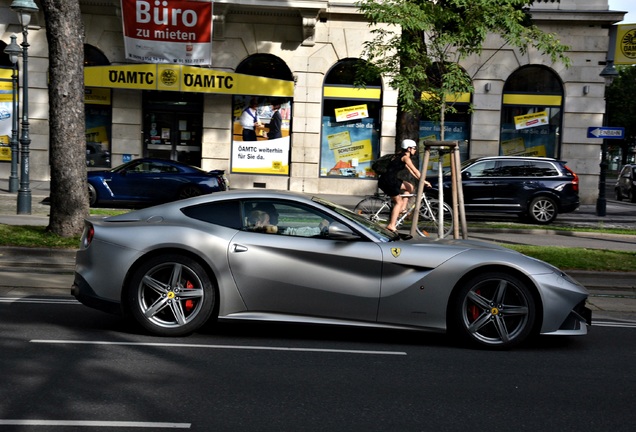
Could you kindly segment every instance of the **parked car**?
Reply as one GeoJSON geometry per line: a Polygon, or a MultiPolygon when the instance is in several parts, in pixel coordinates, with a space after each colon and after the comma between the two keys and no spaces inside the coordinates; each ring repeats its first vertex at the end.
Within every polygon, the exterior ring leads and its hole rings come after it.
{"type": "Polygon", "coordinates": [[[101,143],[93,142],[86,142],[86,161],[87,167],[110,167],[111,164],[110,153],[108,150],[104,150],[101,143]]]}
{"type": "Polygon", "coordinates": [[[626,198],[632,203],[636,203],[636,164],[626,164],[621,170],[618,176],[615,187],[616,199],[620,201],[626,198]]]}
{"type": "MultiPolygon", "coordinates": [[[[520,215],[537,224],[548,224],[554,221],[559,213],[574,212],[579,206],[579,180],[577,175],[561,161],[552,158],[508,156],[496,156],[468,160],[461,164],[464,205],[467,213],[507,213],[520,215]]],[[[445,202],[451,203],[451,174],[445,172],[444,183],[445,202]]],[[[432,177],[428,180],[436,187],[438,180],[432,177]]]]}
{"type": "Polygon", "coordinates": [[[584,287],[551,265],[494,244],[467,240],[437,240],[398,235],[348,210],[324,200],[290,192],[242,190],[200,196],[100,219],[87,219],[76,261],[72,294],[85,305],[130,318],[146,331],[159,336],[183,336],[219,319],[227,321],[245,320],[400,329],[448,331],[477,346],[499,348],[515,346],[534,334],[559,335],[584,335],[591,320],[591,311],[584,306],[588,295],[584,287]]]}
{"type": "Polygon", "coordinates": [[[126,207],[143,207],[199,195],[226,190],[228,184],[225,178],[224,170],[205,171],[196,167],[170,160],[147,158],[134,160],[109,170],[88,172],[89,201],[91,206],[126,207]]]}

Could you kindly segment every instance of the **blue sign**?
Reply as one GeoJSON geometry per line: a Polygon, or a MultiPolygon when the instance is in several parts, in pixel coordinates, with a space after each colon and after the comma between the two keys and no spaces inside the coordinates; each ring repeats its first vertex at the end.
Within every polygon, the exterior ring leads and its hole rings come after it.
{"type": "Polygon", "coordinates": [[[625,135],[623,127],[588,127],[587,138],[617,139],[624,139],[625,135]]]}

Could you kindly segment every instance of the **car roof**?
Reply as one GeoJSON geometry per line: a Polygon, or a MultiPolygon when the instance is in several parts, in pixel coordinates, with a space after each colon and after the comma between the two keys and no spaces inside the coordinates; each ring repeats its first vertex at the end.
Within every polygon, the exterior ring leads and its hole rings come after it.
{"type": "Polygon", "coordinates": [[[558,159],[546,157],[526,156],[484,156],[486,157],[481,157],[474,159],[475,161],[488,160],[524,160],[545,161],[559,161],[558,159]]]}

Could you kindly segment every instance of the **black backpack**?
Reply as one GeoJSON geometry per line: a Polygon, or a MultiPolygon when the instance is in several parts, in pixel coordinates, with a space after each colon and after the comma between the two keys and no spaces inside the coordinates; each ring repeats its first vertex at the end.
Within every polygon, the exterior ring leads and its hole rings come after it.
{"type": "Polygon", "coordinates": [[[374,161],[371,165],[372,170],[379,176],[386,173],[390,164],[395,158],[397,154],[389,154],[382,156],[374,161]]]}

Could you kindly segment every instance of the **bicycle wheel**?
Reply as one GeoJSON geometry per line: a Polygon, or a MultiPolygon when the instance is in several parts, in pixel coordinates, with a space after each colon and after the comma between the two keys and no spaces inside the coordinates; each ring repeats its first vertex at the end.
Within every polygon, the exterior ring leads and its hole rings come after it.
{"type": "Polygon", "coordinates": [[[373,222],[388,223],[390,216],[390,207],[386,201],[378,197],[371,196],[364,199],[357,204],[354,210],[354,213],[358,214],[373,222]]]}
{"type": "MultiPolygon", "coordinates": [[[[420,236],[438,236],[439,216],[439,201],[436,199],[426,199],[422,201],[416,230],[420,236]]],[[[447,203],[443,203],[443,236],[446,237],[451,234],[453,227],[453,215],[451,207],[447,203]]]]}

